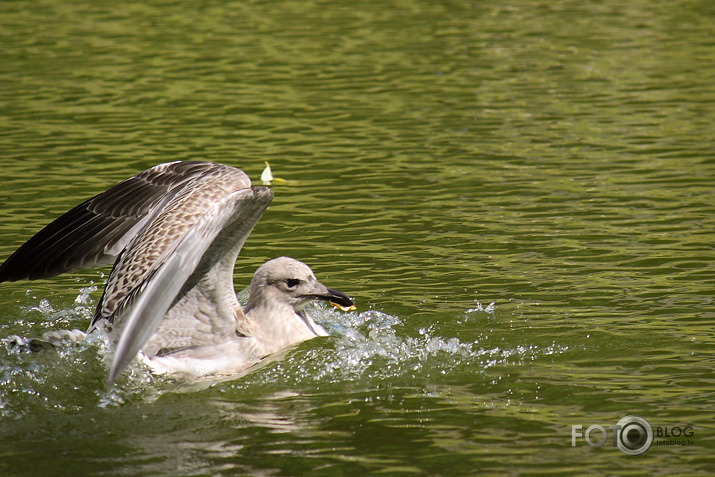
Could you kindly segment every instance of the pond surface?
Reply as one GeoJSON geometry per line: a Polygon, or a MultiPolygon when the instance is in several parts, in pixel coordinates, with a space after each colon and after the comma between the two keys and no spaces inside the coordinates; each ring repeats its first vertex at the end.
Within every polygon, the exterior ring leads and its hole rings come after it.
{"type": "MultiPolygon", "coordinates": [[[[268,258],[286,254],[309,263],[323,282],[357,298],[357,311],[315,310],[332,336],[303,344],[242,378],[199,389],[178,386],[135,365],[110,392],[106,390],[107,355],[99,340],[32,355],[0,346],[0,474],[5,475],[335,475],[612,474],[695,474],[715,470],[715,231],[715,49],[715,6],[712,2],[596,1],[427,2],[419,1],[121,2],[43,1],[0,4],[0,260],[5,258],[43,225],[81,201],[154,164],[176,160],[210,160],[241,167],[257,182],[266,160],[286,183],[273,185],[276,198],[246,244],[236,268],[236,289],[245,289],[255,268],[268,258]],[[642,416],[661,434],[692,427],[689,439],[656,437],[649,451],[635,458],[612,446],[612,426],[628,415],[642,416]],[[608,431],[608,443],[597,448],[576,434],[596,424],[608,431]]],[[[0,284],[0,335],[38,336],[49,329],[86,328],[109,269],[78,272],[50,280],[0,284]]]]}

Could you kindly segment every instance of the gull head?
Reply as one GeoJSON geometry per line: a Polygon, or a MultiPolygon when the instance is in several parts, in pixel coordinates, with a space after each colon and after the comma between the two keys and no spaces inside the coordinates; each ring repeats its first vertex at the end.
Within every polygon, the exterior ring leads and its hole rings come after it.
{"type": "Polygon", "coordinates": [[[329,288],[318,281],[309,266],[302,262],[288,257],[280,257],[268,261],[259,267],[256,271],[251,282],[249,297],[246,307],[247,312],[254,308],[267,307],[272,308],[290,306],[297,313],[311,301],[327,301],[343,308],[349,308],[355,306],[352,298],[341,292],[329,288]]]}

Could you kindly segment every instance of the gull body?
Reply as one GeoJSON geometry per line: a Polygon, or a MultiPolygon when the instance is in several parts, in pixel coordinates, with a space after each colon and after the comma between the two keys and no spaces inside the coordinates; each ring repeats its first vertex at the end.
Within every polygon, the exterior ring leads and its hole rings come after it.
{"type": "Polygon", "coordinates": [[[239,305],[233,285],[233,269],[239,253],[249,234],[272,200],[273,194],[269,187],[252,186],[248,176],[237,168],[209,162],[174,162],[155,166],[84,202],[52,222],[25,243],[0,266],[0,282],[44,278],[77,269],[87,268],[115,262],[88,331],[101,330],[108,333],[114,344],[114,356],[108,376],[110,386],[138,353],[156,371],[198,376],[236,373],[268,355],[326,333],[305,311],[304,306],[314,300],[330,301],[344,307],[353,306],[352,298],[320,283],[307,265],[292,258],[282,257],[270,260],[258,268],[252,280],[246,310],[239,305]]]}

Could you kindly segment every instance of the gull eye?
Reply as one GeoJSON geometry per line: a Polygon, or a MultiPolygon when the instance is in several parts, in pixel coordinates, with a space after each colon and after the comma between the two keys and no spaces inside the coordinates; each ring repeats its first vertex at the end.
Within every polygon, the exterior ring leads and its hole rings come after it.
{"type": "Polygon", "coordinates": [[[286,286],[290,289],[292,289],[298,286],[300,282],[300,280],[295,278],[288,278],[290,279],[286,279],[285,282],[286,286]]]}

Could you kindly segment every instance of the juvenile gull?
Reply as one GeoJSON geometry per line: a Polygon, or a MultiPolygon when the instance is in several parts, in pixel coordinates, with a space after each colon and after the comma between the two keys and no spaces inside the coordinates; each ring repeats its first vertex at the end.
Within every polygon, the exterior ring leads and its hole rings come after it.
{"type": "Polygon", "coordinates": [[[267,261],[254,274],[245,311],[239,303],[233,286],[233,269],[238,255],[249,234],[272,200],[273,194],[269,187],[252,186],[248,176],[237,168],[209,162],[173,162],[155,166],[84,202],[52,222],[25,243],[0,266],[0,282],[51,277],[69,271],[115,263],[88,331],[102,330],[108,333],[116,347],[107,380],[110,386],[138,353],[157,371],[183,373],[195,377],[214,374],[233,374],[272,353],[326,333],[306,312],[305,305],[316,300],[325,300],[342,307],[353,307],[352,298],[320,283],[306,264],[291,258],[282,257],[267,261]]]}

